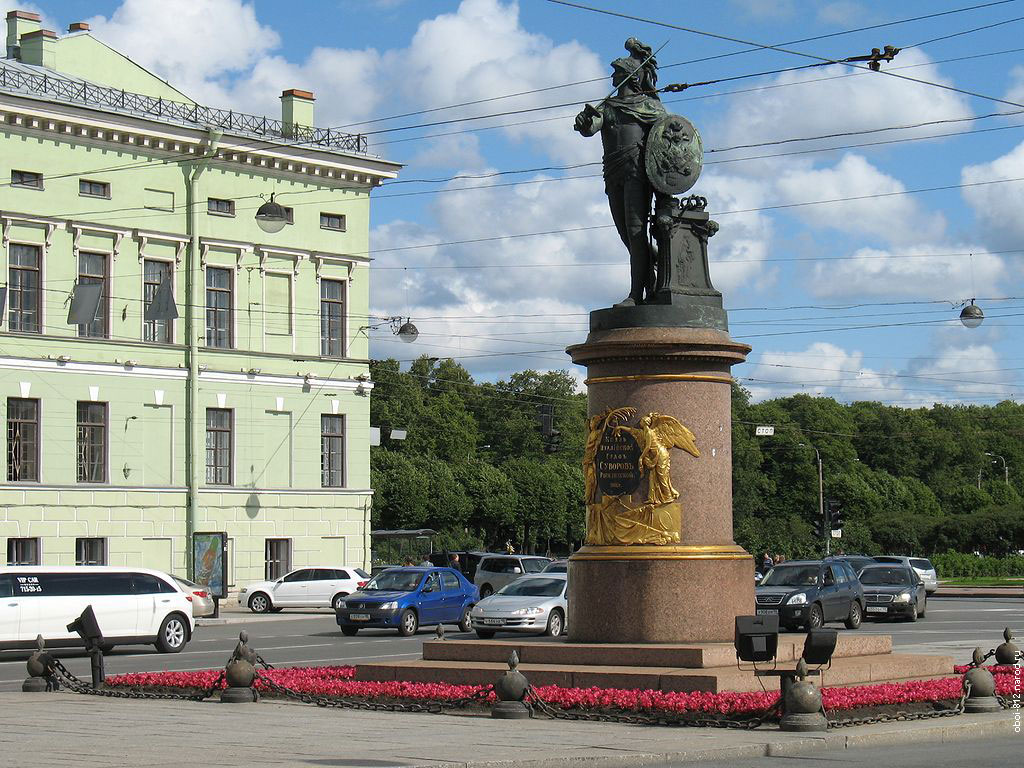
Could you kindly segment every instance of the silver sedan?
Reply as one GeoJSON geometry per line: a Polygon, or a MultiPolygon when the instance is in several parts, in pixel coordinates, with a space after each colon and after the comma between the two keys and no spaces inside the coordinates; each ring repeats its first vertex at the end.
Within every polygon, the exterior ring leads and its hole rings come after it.
{"type": "Polygon", "coordinates": [[[481,639],[490,639],[499,631],[535,633],[556,637],[564,633],[566,628],[567,603],[566,598],[567,575],[560,573],[543,573],[520,578],[475,605],[470,615],[472,627],[481,639]]]}

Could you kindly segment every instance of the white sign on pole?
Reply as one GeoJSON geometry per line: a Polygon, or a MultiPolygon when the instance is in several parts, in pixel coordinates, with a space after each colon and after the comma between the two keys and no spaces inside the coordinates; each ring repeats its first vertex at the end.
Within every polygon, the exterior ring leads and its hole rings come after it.
{"type": "Polygon", "coordinates": [[[755,431],[755,436],[774,436],[774,426],[756,426],[755,431]]]}
{"type": "Polygon", "coordinates": [[[842,529],[834,529],[832,530],[831,531],[831,537],[835,539],[840,539],[842,535],[842,529]]]}

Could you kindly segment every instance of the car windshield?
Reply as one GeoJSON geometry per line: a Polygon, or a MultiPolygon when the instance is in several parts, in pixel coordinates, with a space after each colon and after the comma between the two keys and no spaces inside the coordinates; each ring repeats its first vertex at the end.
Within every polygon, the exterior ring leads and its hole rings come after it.
{"type": "Polygon", "coordinates": [[[567,573],[567,563],[563,562],[553,562],[544,568],[544,572],[553,573],[567,573]]]}
{"type": "Polygon", "coordinates": [[[872,567],[861,571],[860,578],[861,583],[865,585],[899,585],[903,586],[911,584],[910,574],[906,569],[900,568],[886,568],[872,567]]]}
{"type": "Polygon", "coordinates": [[[772,568],[760,583],[761,586],[813,586],[817,584],[818,572],[818,565],[803,566],[793,565],[785,565],[772,568]]]}
{"type": "Polygon", "coordinates": [[[511,583],[498,591],[498,595],[509,596],[554,597],[562,594],[567,583],[565,579],[545,578],[530,578],[528,579],[521,579],[511,583]]]}
{"type": "Polygon", "coordinates": [[[370,581],[362,590],[367,591],[394,591],[411,592],[418,587],[423,573],[414,571],[391,570],[379,574],[370,581]]]}
{"type": "Polygon", "coordinates": [[[903,557],[891,556],[877,556],[873,558],[876,562],[893,563],[903,563],[903,557]]]}

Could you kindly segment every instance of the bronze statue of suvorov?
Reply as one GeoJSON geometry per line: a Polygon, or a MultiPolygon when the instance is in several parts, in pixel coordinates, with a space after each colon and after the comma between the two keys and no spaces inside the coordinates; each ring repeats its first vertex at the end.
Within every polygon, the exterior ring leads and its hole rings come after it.
{"type": "Polygon", "coordinates": [[[595,107],[589,104],[576,116],[574,129],[587,138],[600,132],[603,146],[603,175],[613,221],[630,257],[630,294],[615,307],[627,307],[654,302],[656,292],[667,296],[673,266],[669,262],[673,218],[681,209],[673,195],[690,190],[699,175],[702,163],[702,145],[696,130],[686,118],[668,113],[660,100],[657,87],[657,63],[652,48],[632,37],[624,43],[629,55],[612,61],[612,81],[616,90],[595,107]],[[649,229],[653,197],[655,227],[649,229]]]}

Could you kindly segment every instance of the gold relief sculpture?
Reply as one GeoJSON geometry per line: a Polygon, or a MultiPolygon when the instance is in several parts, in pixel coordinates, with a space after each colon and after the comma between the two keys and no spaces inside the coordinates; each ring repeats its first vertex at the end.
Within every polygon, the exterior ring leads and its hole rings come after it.
{"type": "Polygon", "coordinates": [[[696,457],[700,456],[693,433],[672,416],[653,412],[641,418],[635,428],[622,423],[637,415],[634,407],[609,408],[588,420],[588,432],[583,461],[587,515],[586,545],[659,545],[674,544],[680,541],[681,506],[677,501],[679,494],[672,484],[670,473],[670,452],[672,448],[682,449],[696,457]],[[632,493],[642,477],[647,479],[646,501],[638,506],[630,505],[632,493]],[[625,434],[633,439],[623,447],[621,441],[613,445],[605,442],[607,436],[613,441],[625,434]],[[622,487],[623,492],[613,495],[602,493],[602,487],[622,487]],[[635,466],[629,466],[630,447],[635,448],[635,466]],[[598,457],[604,451],[603,457],[612,456],[611,462],[598,457]],[[630,485],[629,469],[636,475],[630,485]]]}

